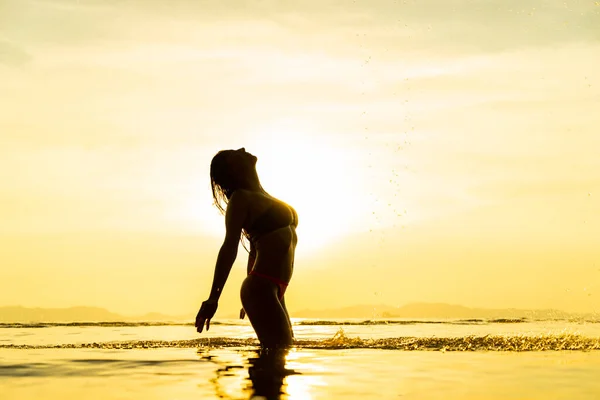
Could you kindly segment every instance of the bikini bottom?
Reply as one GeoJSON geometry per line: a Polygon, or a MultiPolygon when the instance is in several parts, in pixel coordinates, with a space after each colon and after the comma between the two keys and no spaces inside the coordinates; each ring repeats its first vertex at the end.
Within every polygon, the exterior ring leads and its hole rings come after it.
{"type": "Polygon", "coordinates": [[[274,283],[278,285],[279,289],[279,295],[278,297],[280,301],[283,299],[286,290],[288,285],[288,283],[281,280],[277,278],[251,270],[249,274],[250,275],[258,276],[269,280],[274,283]]]}

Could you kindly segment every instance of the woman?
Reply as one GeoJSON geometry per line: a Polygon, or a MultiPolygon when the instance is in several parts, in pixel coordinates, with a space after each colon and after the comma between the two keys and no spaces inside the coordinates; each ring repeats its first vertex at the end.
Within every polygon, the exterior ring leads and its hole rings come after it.
{"type": "Polygon", "coordinates": [[[225,216],[226,234],[217,259],[211,292],[208,299],[203,302],[196,318],[197,331],[201,333],[205,325],[209,329],[210,321],[216,312],[219,298],[237,255],[238,245],[242,234],[248,239],[250,246],[247,270],[248,274],[241,287],[241,299],[243,307],[239,314],[242,319],[247,314],[262,346],[270,348],[290,346],[293,342],[293,332],[288,312],[286,308],[284,294],[293,272],[294,254],[297,241],[296,230],[298,219],[296,211],[289,205],[271,196],[262,188],[255,168],[257,158],[241,148],[237,150],[223,150],[216,154],[212,160],[210,170],[212,191],[215,204],[225,216]]]}

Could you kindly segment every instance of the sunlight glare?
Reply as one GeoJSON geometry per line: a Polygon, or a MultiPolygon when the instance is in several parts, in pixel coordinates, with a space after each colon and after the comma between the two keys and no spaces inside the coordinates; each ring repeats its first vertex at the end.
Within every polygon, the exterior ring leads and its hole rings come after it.
{"type": "Polygon", "coordinates": [[[257,169],[262,185],[269,193],[293,206],[299,214],[298,236],[299,235],[298,251],[309,251],[317,249],[329,243],[366,226],[364,217],[359,213],[369,208],[369,198],[366,191],[357,149],[341,147],[325,136],[304,127],[297,121],[289,121],[264,128],[256,135],[257,139],[246,150],[258,156],[257,169]]]}

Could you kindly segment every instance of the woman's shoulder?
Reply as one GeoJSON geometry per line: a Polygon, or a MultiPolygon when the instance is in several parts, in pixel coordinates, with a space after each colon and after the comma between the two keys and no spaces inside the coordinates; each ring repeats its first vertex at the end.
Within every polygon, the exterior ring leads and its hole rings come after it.
{"type": "Polygon", "coordinates": [[[231,196],[228,203],[228,207],[236,206],[235,207],[243,206],[247,205],[251,198],[250,197],[251,194],[250,191],[243,189],[237,189],[231,196]]]}

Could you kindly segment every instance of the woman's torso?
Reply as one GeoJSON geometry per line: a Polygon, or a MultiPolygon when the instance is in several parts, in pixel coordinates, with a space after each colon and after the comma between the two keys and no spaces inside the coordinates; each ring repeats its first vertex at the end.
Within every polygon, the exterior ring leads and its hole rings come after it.
{"type": "Polygon", "coordinates": [[[244,229],[256,251],[254,270],[260,273],[266,274],[287,282],[292,278],[295,250],[297,242],[296,228],[298,221],[297,213],[292,207],[281,201],[266,194],[255,192],[249,193],[248,212],[244,229]]]}

